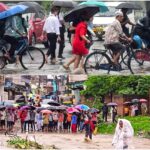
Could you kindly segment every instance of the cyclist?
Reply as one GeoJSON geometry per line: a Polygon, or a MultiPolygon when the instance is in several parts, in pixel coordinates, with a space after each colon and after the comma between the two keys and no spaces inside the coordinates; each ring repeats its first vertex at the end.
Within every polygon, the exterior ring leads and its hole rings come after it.
{"type": "MultiPolygon", "coordinates": [[[[7,41],[7,42],[11,44],[11,48],[9,52],[9,58],[12,60],[11,58],[13,58],[15,53],[15,49],[16,51],[19,45],[19,41],[25,38],[26,36],[27,38],[27,22],[26,24],[24,17],[23,19],[21,14],[18,14],[7,18],[5,24],[5,31],[3,39],[7,41]]],[[[18,64],[19,60],[19,52],[16,57],[16,64],[18,64]]]]}
{"type": "Polygon", "coordinates": [[[148,11],[147,12],[147,16],[139,20],[135,27],[134,32],[133,30],[133,35],[135,36],[139,35],[142,40],[145,45],[146,43],[146,47],[149,48],[150,48],[150,39],[149,41],[150,37],[150,10],[148,11]]]}
{"type": "Polygon", "coordinates": [[[131,38],[128,38],[123,32],[121,25],[121,23],[123,19],[123,13],[121,11],[117,11],[115,14],[116,18],[114,22],[109,26],[105,34],[105,45],[112,50],[113,54],[113,59],[112,61],[115,65],[119,67],[118,63],[120,56],[121,52],[125,51],[126,47],[120,42],[120,37],[124,37],[122,38],[129,41],[131,41],[131,38]]]}

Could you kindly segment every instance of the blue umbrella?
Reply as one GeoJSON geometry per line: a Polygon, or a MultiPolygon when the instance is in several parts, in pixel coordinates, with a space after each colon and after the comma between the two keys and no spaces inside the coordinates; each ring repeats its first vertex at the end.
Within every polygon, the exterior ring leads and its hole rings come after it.
{"type": "Polygon", "coordinates": [[[1,14],[0,12],[0,19],[2,19],[18,14],[23,12],[29,7],[22,5],[18,5],[14,6],[7,10],[2,12],[1,14]]]}
{"type": "Polygon", "coordinates": [[[88,1],[80,3],[79,5],[85,5],[89,6],[94,5],[99,7],[100,11],[100,12],[104,12],[109,11],[108,7],[106,6],[104,2],[101,2],[93,0],[88,0],[88,1]]]}

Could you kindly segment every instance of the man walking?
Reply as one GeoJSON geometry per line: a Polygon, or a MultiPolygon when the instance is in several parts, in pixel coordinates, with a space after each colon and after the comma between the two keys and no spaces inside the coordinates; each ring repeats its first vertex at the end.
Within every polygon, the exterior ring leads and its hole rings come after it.
{"type": "Polygon", "coordinates": [[[45,33],[47,34],[47,38],[49,43],[49,48],[45,56],[46,62],[47,64],[48,62],[48,56],[51,55],[51,63],[54,64],[56,63],[56,54],[55,56],[56,45],[57,41],[60,41],[60,36],[59,21],[57,17],[58,13],[59,12],[57,8],[53,7],[51,10],[51,14],[49,16],[46,20],[43,28],[43,34],[45,33]]]}
{"type": "Polygon", "coordinates": [[[58,10],[58,15],[57,15],[59,22],[60,36],[61,39],[59,43],[59,49],[58,58],[63,59],[64,59],[63,55],[61,54],[63,54],[63,50],[65,46],[65,36],[64,38],[65,28],[64,21],[62,12],[60,12],[61,8],[62,7],[57,6],[56,7],[58,10]]]}

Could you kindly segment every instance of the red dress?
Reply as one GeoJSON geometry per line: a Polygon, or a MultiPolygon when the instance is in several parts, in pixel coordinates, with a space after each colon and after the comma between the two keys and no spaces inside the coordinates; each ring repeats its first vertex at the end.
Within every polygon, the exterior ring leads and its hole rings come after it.
{"type": "Polygon", "coordinates": [[[87,24],[85,22],[81,22],[77,25],[73,41],[73,54],[85,56],[83,55],[87,55],[89,51],[88,50],[85,45],[86,45],[86,41],[81,38],[81,36],[86,35],[87,33],[87,24]]]}

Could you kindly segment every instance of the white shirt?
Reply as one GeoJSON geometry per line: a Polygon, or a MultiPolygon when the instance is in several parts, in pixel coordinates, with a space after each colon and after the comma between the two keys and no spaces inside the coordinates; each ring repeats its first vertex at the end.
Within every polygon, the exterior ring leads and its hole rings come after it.
{"type": "Polygon", "coordinates": [[[55,34],[60,35],[59,25],[59,21],[57,17],[55,15],[51,14],[50,14],[48,18],[46,20],[44,25],[43,30],[44,31],[47,33],[57,33],[55,34]]]}

